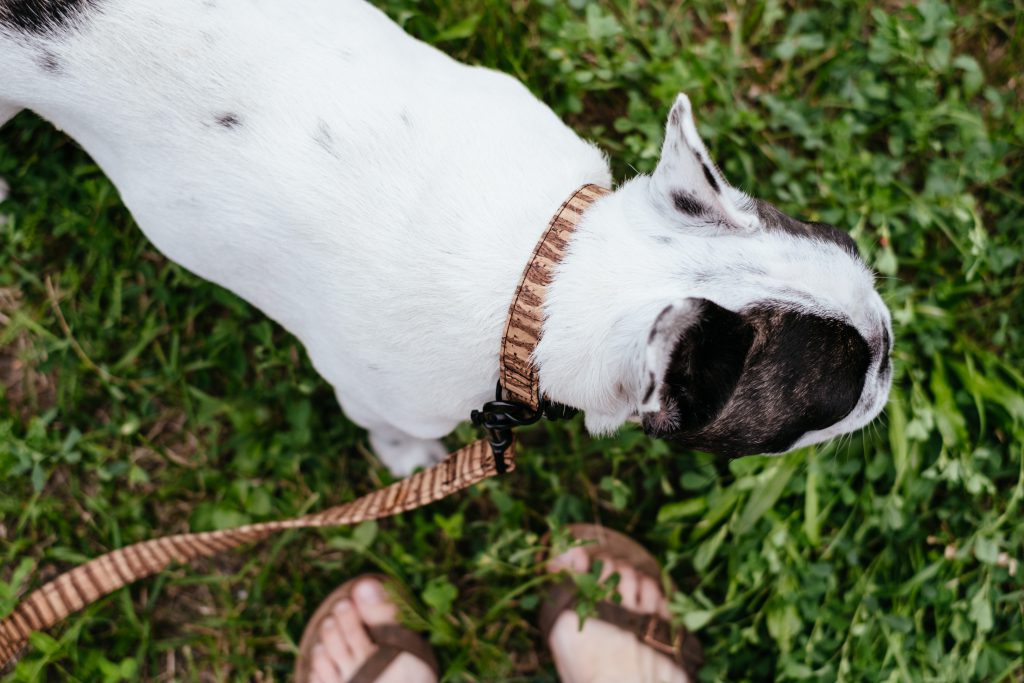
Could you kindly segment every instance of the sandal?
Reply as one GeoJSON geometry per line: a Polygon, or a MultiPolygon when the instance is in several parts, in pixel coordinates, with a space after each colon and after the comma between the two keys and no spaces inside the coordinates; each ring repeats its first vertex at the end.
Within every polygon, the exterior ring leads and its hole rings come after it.
{"type": "MultiPolygon", "coordinates": [[[[379,647],[362,665],[348,683],[373,683],[400,654],[409,653],[426,663],[440,681],[438,664],[430,645],[417,633],[397,624],[373,625],[364,624],[370,639],[379,647]]],[[[335,606],[341,601],[350,598],[355,585],[364,579],[375,578],[386,587],[394,584],[389,577],[379,574],[365,574],[346,582],[330,594],[320,605],[306,626],[300,644],[295,670],[295,683],[307,683],[310,679],[313,649],[318,642],[320,626],[324,619],[331,615],[335,606]]]]}
{"type": "MultiPolygon", "coordinates": [[[[690,680],[696,681],[698,672],[704,661],[702,648],[697,638],[681,627],[675,627],[657,615],[636,613],[613,602],[601,601],[596,604],[596,613],[593,617],[631,633],[643,644],[668,657],[686,673],[690,680]]],[[[649,577],[661,586],[661,567],[649,551],[632,539],[618,532],[594,524],[571,524],[566,527],[574,538],[595,542],[582,546],[592,561],[596,559],[614,560],[632,567],[640,574],[649,577]]],[[[547,645],[552,630],[557,620],[565,611],[574,609],[577,597],[577,589],[571,578],[567,577],[551,589],[541,609],[539,623],[543,642],[547,645]]]]}

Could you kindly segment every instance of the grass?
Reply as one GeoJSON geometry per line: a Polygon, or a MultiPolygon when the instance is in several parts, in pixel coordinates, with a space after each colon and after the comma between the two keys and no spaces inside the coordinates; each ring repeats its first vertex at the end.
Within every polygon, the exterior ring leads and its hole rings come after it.
{"type": "MultiPolygon", "coordinates": [[[[413,621],[428,631],[450,680],[553,681],[555,673],[534,626],[543,588],[536,578],[535,551],[542,533],[567,521],[596,520],[634,535],[657,554],[682,588],[672,606],[677,619],[699,633],[709,656],[702,680],[1024,681],[1024,209],[1023,20],[1021,0],[796,3],[785,0],[569,3],[484,0],[388,0],[380,4],[409,31],[463,60],[499,68],[522,79],[581,133],[607,148],[619,179],[654,168],[667,106],[679,89],[690,93],[712,151],[732,182],[788,211],[848,228],[877,272],[896,324],[895,387],[884,419],[853,437],[777,459],[753,457],[726,463],[624,431],[613,438],[589,439],[578,421],[534,428],[516,474],[402,518],[352,529],[291,535],[133,585],[38,638],[9,680],[288,680],[304,621],[332,586],[363,571],[386,571],[411,591],[413,621]]],[[[274,519],[348,500],[387,479],[295,341],[238,298],[169,264],[143,237],[101,171],[77,146],[32,115],[24,113],[0,132],[0,173],[12,186],[0,237],[0,615],[12,609],[18,595],[74,563],[154,534],[274,519]]],[[[463,427],[451,444],[475,437],[463,427]]]]}

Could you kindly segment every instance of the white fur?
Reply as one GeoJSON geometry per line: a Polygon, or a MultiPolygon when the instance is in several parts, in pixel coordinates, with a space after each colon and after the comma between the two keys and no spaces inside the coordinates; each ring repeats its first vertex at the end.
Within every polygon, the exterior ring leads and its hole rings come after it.
{"type": "MultiPolygon", "coordinates": [[[[577,136],[515,79],[495,71],[463,65],[407,35],[375,8],[358,0],[218,0],[105,0],[70,29],[33,37],[0,32],[0,123],[21,108],[33,109],[77,140],[107,172],[146,235],[170,259],[244,297],[299,338],[351,419],[369,430],[375,450],[400,474],[441,454],[437,441],[494,393],[503,320],[522,268],[556,207],[579,185],[612,181],[603,153],[577,136]],[[40,67],[44,57],[59,68],[40,67]]],[[[742,194],[728,187],[722,198],[709,195],[701,173],[670,152],[655,177],[637,177],[589,211],[552,288],[538,361],[543,388],[552,398],[586,410],[588,429],[608,432],[642,409],[639,398],[644,373],[668,361],[664,351],[646,349],[649,329],[664,306],[700,295],[733,309],[769,295],[849,319],[867,335],[888,324],[888,314],[873,290],[870,273],[830,245],[760,232],[742,194]],[[719,211],[719,225],[685,225],[663,197],[666,183],[690,186],[719,211]],[[653,232],[673,235],[670,246],[647,239],[653,232]],[[751,278],[743,269],[754,262],[768,274],[751,278]],[[693,276],[708,271],[711,279],[699,284],[693,276]]],[[[860,407],[839,426],[801,439],[806,444],[858,426],[874,415],[884,392],[866,390],[860,407]]],[[[681,138],[707,158],[686,101],[681,138]]]]}
{"type": "Polygon", "coordinates": [[[20,111],[20,107],[0,101],[0,128],[11,119],[20,111]]]}

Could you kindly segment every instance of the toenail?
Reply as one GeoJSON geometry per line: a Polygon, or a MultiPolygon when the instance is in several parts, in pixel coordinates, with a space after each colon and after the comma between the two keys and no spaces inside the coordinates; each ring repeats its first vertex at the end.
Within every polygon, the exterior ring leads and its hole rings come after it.
{"type": "Polygon", "coordinates": [[[335,605],[334,611],[343,614],[349,612],[352,608],[352,603],[348,600],[343,600],[335,605]]]}
{"type": "Polygon", "coordinates": [[[376,581],[368,580],[357,584],[354,590],[354,594],[357,601],[369,604],[378,604],[385,601],[386,596],[382,585],[376,581]]]}
{"type": "Polygon", "coordinates": [[[329,616],[323,619],[322,628],[327,629],[337,629],[338,626],[336,621],[333,617],[329,616]]]}

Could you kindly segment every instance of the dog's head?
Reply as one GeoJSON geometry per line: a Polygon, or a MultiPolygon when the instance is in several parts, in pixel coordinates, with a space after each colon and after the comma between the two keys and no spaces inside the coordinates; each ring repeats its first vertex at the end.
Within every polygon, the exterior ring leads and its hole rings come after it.
{"type": "Polygon", "coordinates": [[[890,314],[873,287],[873,277],[858,255],[856,245],[846,233],[826,224],[802,222],[786,215],[767,202],[752,199],[729,186],[711,159],[697,132],[688,98],[680,96],[670,114],[662,157],[649,188],[662,213],[679,213],[678,228],[708,238],[707,267],[687,274],[691,296],[666,306],[658,315],[649,334],[646,363],[654,379],[654,392],[640,412],[646,432],[696,448],[730,456],[783,452],[862,427],[881,411],[890,390],[892,336],[890,314]]]}
{"type": "MultiPolygon", "coordinates": [[[[599,383],[618,387],[602,396],[579,397],[577,405],[586,406],[589,430],[606,432],[631,416],[641,420],[648,434],[727,456],[783,452],[858,429],[872,420],[885,405],[891,382],[892,320],[851,237],[832,226],[800,221],[730,186],[710,157],[696,129],[688,99],[681,95],[670,112],[661,159],[654,175],[639,177],[593,207],[594,218],[579,235],[579,263],[594,263],[600,250],[605,278],[619,282],[590,305],[591,321],[605,315],[609,338],[623,340],[614,351],[599,350],[600,359],[572,370],[582,377],[608,373],[599,383]]],[[[551,306],[582,305],[568,285],[551,306]]]]}
{"type": "Polygon", "coordinates": [[[733,457],[757,453],[780,453],[862,427],[877,415],[885,403],[891,378],[889,355],[891,340],[887,321],[878,320],[874,334],[863,334],[855,324],[829,310],[767,299],[752,302],[735,312],[704,298],[693,298],[667,308],[654,331],[649,349],[653,366],[664,368],[657,399],[641,415],[645,431],[652,436],[671,439],[687,446],[733,457]]]}

